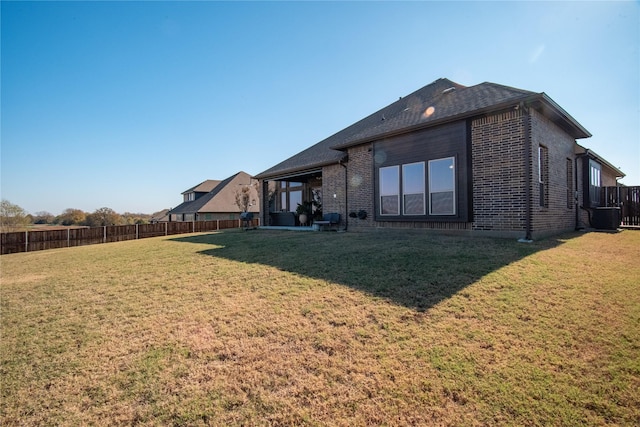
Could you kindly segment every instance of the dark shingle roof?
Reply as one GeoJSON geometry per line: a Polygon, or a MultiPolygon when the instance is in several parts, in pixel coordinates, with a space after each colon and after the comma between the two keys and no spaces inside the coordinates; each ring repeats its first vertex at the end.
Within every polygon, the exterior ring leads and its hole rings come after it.
{"type": "Polygon", "coordinates": [[[205,180],[199,184],[183,192],[182,194],[185,194],[193,192],[202,192],[207,193],[213,190],[217,185],[221,183],[221,181],[219,180],[205,180]]]}
{"type": "Polygon", "coordinates": [[[441,78],[385,107],[322,141],[257,175],[256,178],[273,178],[295,172],[307,170],[338,162],[346,157],[344,149],[377,139],[422,128],[498,110],[524,102],[542,110],[544,114],[553,116],[555,120],[563,121],[565,129],[576,138],[587,137],[591,135],[569,115],[543,93],[538,93],[487,82],[468,87],[459,84],[447,79],[441,78]]]}

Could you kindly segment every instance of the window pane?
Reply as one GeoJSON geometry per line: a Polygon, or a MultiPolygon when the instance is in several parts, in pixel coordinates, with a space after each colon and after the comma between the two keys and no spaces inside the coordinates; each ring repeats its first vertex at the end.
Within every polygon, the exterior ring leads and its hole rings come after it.
{"type": "Polygon", "coordinates": [[[424,192],[419,194],[404,194],[404,215],[424,215],[425,211],[424,204],[424,192]]]}
{"type": "Polygon", "coordinates": [[[430,206],[429,211],[431,215],[455,215],[455,159],[452,157],[443,159],[429,161],[429,195],[430,206]]]}
{"type": "Polygon", "coordinates": [[[392,167],[388,167],[380,168],[379,172],[380,176],[380,195],[399,195],[399,166],[394,166],[392,167]]]}
{"type": "Polygon", "coordinates": [[[424,197],[425,187],[424,164],[424,162],[416,163],[403,165],[402,175],[403,189],[403,202],[404,200],[403,213],[406,215],[424,215],[425,213],[424,197]]]}
{"type": "Polygon", "coordinates": [[[403,194],[409,194],[424,193],[425,186],[424,171],[424,163],[415,163],[403,165],[403,194]]]}
{"type": "Polygon", "coordinates": [[[442,192],[438,193],[431,193],[431,215],[450,215],[454,214],[453,198],[454,192],[442,192]]]}
{"type": "Polygon", "coordinates": [[[429,172],[430,192],[454,191],[454,158],[447,158],[445,159],[433,160],[429,162],[429,172]]]}
{"type": "Polygon", "coordinates": [[[399,166],[394,166],[390,167],[384,167],[379,169],[380,183],[379,182],[380,200],[380,211],[382,215],[399,215],[399,166]]]}
{"type": "Polygon", "coordinates": [[[289,209],[287,209],[291,212],[295,212],[297,208],[298,204],[302,204],[302,191],[290,191],[289,194],[289,209]]]}
{"type": "Polygon", "coordinates": [[[399,202],[397,194],[396,196],[381,196],[381,215],[399,215],[399,202]]]}

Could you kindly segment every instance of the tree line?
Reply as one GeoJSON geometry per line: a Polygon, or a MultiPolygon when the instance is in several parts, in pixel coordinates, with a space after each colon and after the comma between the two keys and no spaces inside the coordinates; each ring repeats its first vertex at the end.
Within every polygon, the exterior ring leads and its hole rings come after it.
{"type": "Polygon", "coordinates": [[[133,213],[127,212],[120,214],[107,207],[100,208],[91,213],[85,212],[79,209],[68,208],[59,215],[54,215],[46,211],[42,211],[31,214],[27,213],[24,209],[17,205],[13,204],[7,200],[3,199],[0,205],[0,232],[5,232],[20,231],[28,228],[33,225],[89,226],[87,227],[94,227],[112,225],[122,225],[145,224],[149,223],[152,218],[161,216],[164,211],[151,214],[133,213]]]}

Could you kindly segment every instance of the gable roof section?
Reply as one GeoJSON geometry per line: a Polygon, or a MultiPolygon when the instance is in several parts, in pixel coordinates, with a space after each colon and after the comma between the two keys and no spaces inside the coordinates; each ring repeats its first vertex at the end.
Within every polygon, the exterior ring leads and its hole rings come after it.
{"type": "MultiPolygon", "coordinates": [[[[211,191],[195,200],[184,202],[169,212],[170,214],[215,213],[239,212],[239,209],[235,202],[236,191],[239,190],[239,186],[250,184],[251,176],[246,173],[241,171],[221,181],[209,181],[218,183],[211,191]]],[[[249,210],[255,212],[259,208],[256,204],[249,210]]],[[[185,192],[185,193],[198,187],[202,183],[197,186],[185,192]]],[[[256,201],[257,199],[257,191],[256,193],[256,201]]]]}
{"type": "Polygon", "coordinates": [[[487,82],[468,87],[459,84],[445,78],[441,78],[385,107],[329,137],[257,175],[256,178],[263,179],[267,178],[276,179],[291,174],[318,169],[329,164],[334,164],[346,159],[346,149],[353,146],[431,126],[484,114],[512,107],[520,103],[537,109],[557,123],[574,138],[585,138],[592,135],[544,93],[538,93],[487,82]]]}
{"type": "Polygon", "coordinates": [[[216,186],[222,182],[223,181],[217,180],[205,180],[199,184],[187,190],[180,194],[187,194],[193,192],[202,192],[207,193],[213,190],[216,186]]]}
{"type": "Polygon", "coordinates": [[[544,93],[538,93],[487,82],[469,87],[454,84],[444,89],[442,84],[435,84],[441,82],[451,82],[445,79],[441,79],[380,110],[377,114],[380,118],[378,124],[331,148],[341,150],[377,139],[409,132],[443,123],[460,120],[512,107],[520,103],[537,109],[558,124],[568,133],[575,138],[584,138],[592,135],[544,93]]]}
{"type": "Polygon", "coordinates": [[[599,162],[600,164],[609,169],[609,172],[618,179],[624,178],[627,175],[601,156],[596,153],[592,150],[584,147],[578,144],[576,144],[574,148],[574,153],[581,155],[586,155],[591,158],[599,162]]]}

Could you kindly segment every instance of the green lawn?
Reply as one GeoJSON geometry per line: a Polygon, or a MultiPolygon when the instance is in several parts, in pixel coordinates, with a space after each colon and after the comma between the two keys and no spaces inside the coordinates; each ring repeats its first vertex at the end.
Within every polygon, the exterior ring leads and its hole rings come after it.
{"type": "Polygon", "coordinates": [[[527,244],[498,239],[455,237],[408,231],[360,233],[309,233],[231,230],[219,233],[168,237],[1,256],[0,425],[307,425],[312,426],[405,425],[639,425],[640,414],[640,232],[571,234],[527,244]]]}

